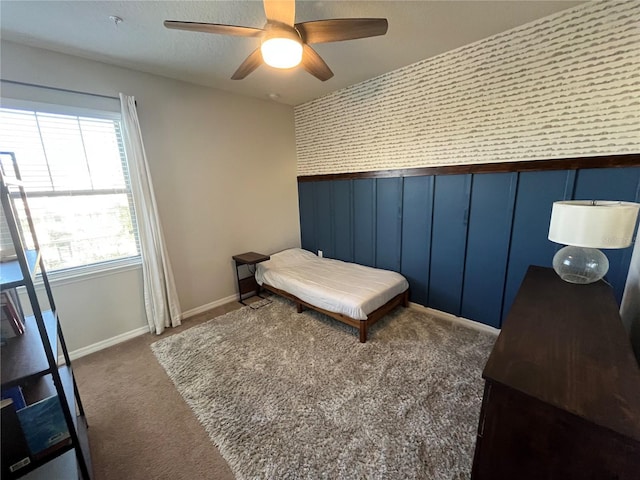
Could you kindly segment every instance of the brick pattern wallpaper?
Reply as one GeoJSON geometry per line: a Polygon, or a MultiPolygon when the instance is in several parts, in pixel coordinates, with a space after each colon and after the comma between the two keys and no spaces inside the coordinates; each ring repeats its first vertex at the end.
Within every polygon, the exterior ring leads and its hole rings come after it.
{"type": "Polygon", "coordinates": [[[606,1],[585,4],[343,89],[295,108],[298,176],[463,164],[595,156],[640,152],[640,1],[606,1]]]}

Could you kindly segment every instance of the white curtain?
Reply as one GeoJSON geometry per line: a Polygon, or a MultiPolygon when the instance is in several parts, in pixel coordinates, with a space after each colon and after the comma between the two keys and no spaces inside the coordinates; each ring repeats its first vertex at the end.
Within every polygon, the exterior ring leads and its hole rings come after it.
{"type": "Polygon", "coordinates": [[[166,327],[181,325],[181,311],[169,258],[167,252],[144,147],[134,97],[120,93],[124,145],[128,161],[132,192],[138,227],[142,257],[145,309],[151,332],[162,333],[166,327]]]}

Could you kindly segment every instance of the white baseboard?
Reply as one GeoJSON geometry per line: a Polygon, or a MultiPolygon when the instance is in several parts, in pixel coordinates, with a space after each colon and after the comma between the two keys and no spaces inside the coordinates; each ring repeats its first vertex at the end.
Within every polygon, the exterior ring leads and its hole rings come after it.
{"type": "MultiPolygon", "coordinates": [[[[143,326],[125,333],[117,335],[108,339],[69,352],[70,359],[74,360],[98,351],[115,345],[144,334],[149,333],[149,326],[143,326]]],[[[499,334],[500,330],[484,324],[434,309],[411,302],[408,307],[424,311],[430,314],[449,321],[456,322],[471,328],[491,333],[495,335],[499,334]]],[[[220,306],[237,300],[237,295],[232,295],[207,304],[186,311],[182,313],[182,318],[185,319],[199,314],[220,306]]],[[[63,357],[59,357],[59,363],[64,363],[63,357]]]]}
{"type": "Polygon", "coordinates": [[[481,323],[461,317],[456,316],[452,314],[421,305],[416,303],[410,302],[409,307],[414,309],[423,311],[442,319],[461,324],[467,327],[497,335],[500,333],[500,330],[485,324],[481,323]]]}
{"type": "MultiPolygon", "coordinates": [[[[83,357],[90,354],[115,345],[144,334],[150,331],[148,326],[144,326],[110,338],[69,352],[70,359],[72,360],[83,357]]],[[[237,301],[237,295],[232,295],[221,299],[183,312],[181,318],[184,319],[188,318],[233,301],[237,301]]],[[[64,363],[64,359],[61,355],[58,359],[59,364],[64,363]]]]}
{"type": "Polygon", "coordinates": [[[237,294],[234,294],[216,301],[188,310],[182,313],[182,317],[183,319],[191,317],[207,311],[220,306],[237,300],[238,298],[237,294]]]}
{"type": "MultiPolygon", "coordinates": [[[[96,343],[69,352],[69,356],[71,360],[79,358],[120,343],[144,334],[149,333],[149,326],[144,326],[138,328],[96,343]]],[[[59,364],[61,359],[64,363],[63,357],[59,357],[59,364]]]]}

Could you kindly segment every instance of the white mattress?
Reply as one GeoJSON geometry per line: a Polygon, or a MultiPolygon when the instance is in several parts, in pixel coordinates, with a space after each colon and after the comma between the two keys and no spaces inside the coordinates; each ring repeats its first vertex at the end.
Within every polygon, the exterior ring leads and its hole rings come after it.
{"type": "Polygon", "coordinates": [[[283,251],[272,255],[270,260],[256,264],[256,281],[261,285],[265,283],[273,287],[283,290],[312,305],[333,312],[343,314],[355,319],[364,320],[372,312],[408,288],[408,282],[403,276],[395,272],[373,268],[332,259],[321,258],[308,251],[296,248],[283,251]]]}

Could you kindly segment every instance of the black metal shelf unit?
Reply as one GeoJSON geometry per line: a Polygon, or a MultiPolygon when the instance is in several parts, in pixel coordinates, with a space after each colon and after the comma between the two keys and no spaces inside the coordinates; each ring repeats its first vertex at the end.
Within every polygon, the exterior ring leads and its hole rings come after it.
{"type": "MultiPolygon", "coordinates": [[[[73,449],[76,461],[66,462],[65,477],[87,480],[92,478],[88,443],[86,419],[58,316],[54,299],[40,250],[15,155],[10,152],[0,152],[0,177],[2,210],[15,253],[13,259],[0,263],[0,287],[2,291],[18,287],[24,288],[29,300],[25,307],[31,309],[31,315],[24,316],[25,332],[21,335],[6,339],[0,347],[0,378],[2,389],[20,386],[28,405],[53,396],[57,397],[68,431],[61,434],[61,440],[43,451],[29,453],[29,461],[12,472],[3,464],[3,478],[20,478],[30,473],[39,478],[52,478],[49,473],[59,471],[59,458],[73,449]],[[35,284],[37,273],[47,295],[37,296],[35,284]],[[60,352],[64,360],[63,365],[57,364],[60,352]]],[[[3,450],[9,445],[0,445],[3,450]]]]}

